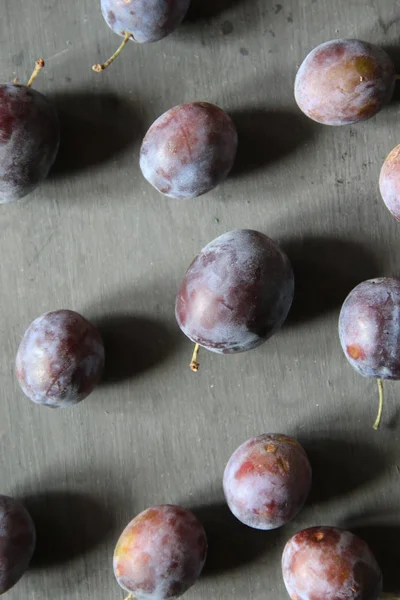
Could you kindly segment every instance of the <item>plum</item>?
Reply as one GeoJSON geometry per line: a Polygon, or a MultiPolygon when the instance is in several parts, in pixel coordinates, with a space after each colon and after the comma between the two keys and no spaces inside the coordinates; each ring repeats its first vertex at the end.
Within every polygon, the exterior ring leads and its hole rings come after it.
{"type": "Polygon", "coordinates": [[[46,97],[30,87],[40,69],[45,64],[40,59],[27,85],[11,84],[0,84],[0,203],[8,203],[18,200],[32,192],[47,176],[55,160],[58,151],[60,135],[58,118],[55,109],[46,97]]]}
{"type": "Polygon", "coordinates": [[[133,519],[122,532],[114,552],[114,572],[119,585],[137,600],[167,600],[181,596],[194,584],[200,575],[206,559],[207,547],[206,535],[202,526],[192,512],[178,506],[168,505],[160,505],[145,510],[133,519]]]}
{"type": "Polygon", "coordinates": [[[225,497],[231,512],[244,524],[257,529],[268,530],[274,529],[282,526],[294,518],[302,508],[310,490],[311,482],[311,468],[306,453],[302,447],[294,438],[281,434],[263,434],[245,442],[233,453],[226,466],[223,478],[223,485],[225,497]]]}
{"type": "Polygon", "coordinates": [[[100,381],[104,363],[104,347],[98,330],[78,313],[70,310],[58,310],[46,313],[32,322],[26,331],[19,347],[16,360],[16,375],[23,392],[35,403],[54,408],[74,405],[84,399],[100,381]]]}
{"type": "Polygon", "coordinates": [[[331,527],[313,527],[296,533],[287,543],[284,549],[282,559],[282,569],[284,582],[289,595],[294,600],[378,600],[382,589],[382,576],[381,571],[370,549],[364,541],[347,531],[331,527]]]}
{"type": "Polygon", "coordinates": [[[231,119],[220,107],[204,102],[194,102],[173,107],[158,118],[148,130],[142,144],[140,154],[140,167],[144,177],[161,193],[171,198],[186,199],[197,197],[211,190],[225,179],[233,165],[237,149],[237,131],[231,119]]]}
{"type": "Polygon", "coordinates": [[[395,84],[395,66],[384,50],[367,42],[351,39],[337,39],[321,44],[309,53],[298,70],[295,83],[295,99],[300,109],[313,120],[323,124],[336,126],[350,124],[365,120],[373,116],[387,103],[391,100],[395,84]]]}
{"type": "Polygon", "coordinates": [[[16,500],[8,496],[0,495],[0,596],[14,586],[24,574],[28,567],[34,551],[36,540],[35,526],[29,514],[22,504],[16,500]]]}
{"type": "MultiPolygon", "coordinates": [[[[290,263],[285,253],[267,236],[254,230],[237,229],[222,235],[208,244],[193,261],[185,275],[178,292],[176,302],[176,319],[183,333],[196,344],[195,353],[200,345],[213,352],[227,354],[247,351],[256,347],[264,342],[280,328],[287,316],[292,302],[294,290],[294,277],[290,263]]],[[[197,371],[198,364],[194,358],[190,367],[197,371]]]]}
{"type": "Polygon", "coordinates": [[[400,145],[397,145],[389,154],[385,160],[380,173],[379,186],[381,195],[385,204],[393,216],[400,222],[400,145]]]}
{"type": "Polygon", "coordinates": [[[341,309],[339,320],[339,334],[341,345],[347,359],[357,372],[366,377],[378,378],[380,401],[378,416],[373,428],[378,429],[381,420],[383,399],[382,379],[400,380],[400,340],[399,336],[400,318],[400,278],[378,278],[365,281],[356,286],[347,297],[341,309]]]}
{"type": "Polygon", "coordinates": [[[101,11],[106,22],[113,32],[120,36],[125,37],[117,51],[105,63],[94,65],[93,70],[100,73],[115,60],[130,39],[138,43],[148,43],[161,40],[173,32],[182,21],[189,7],[190,0],[101,0],[101,11]]]}

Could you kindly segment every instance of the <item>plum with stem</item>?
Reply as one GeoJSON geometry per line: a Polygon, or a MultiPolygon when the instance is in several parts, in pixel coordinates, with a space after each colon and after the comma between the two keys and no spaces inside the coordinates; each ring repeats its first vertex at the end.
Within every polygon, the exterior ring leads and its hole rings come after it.
{"type": "Polygon", "coordinates": [[[119,48],[105,63],[93,65],[93,70],[100,73],[111,64],[119,55],[129,40],[139,43],[148,43],[158,41],[172,33],[182,21],[189,7],[190,0],[122,0],[101,0],[101,8],[104,19],[113,32],[124,38],[119,48]]]}
{"type": "Polygon", "coordinates": [[[128,597],[137,600],[169,600],[181,596],[194,584],[200,575],[206,559],[207,547],[206,535],[203,527],[193,513],[181,507],[172,505],[159,505],[145,510],[133,519],[123,531],[117,543],[114,554],[114,572],[119,585],[129,593],[128,597]]]}
{"type": "Polygon", "coordinates": [[[44,62],[41,58],[37,63],[34,71],[26,86],[12,83],[0,84],[0,203],[8,203],[22,198],[34,190],[47,176],[57,154],[60,138],[58,117],[54,108],[45,96],[31,88],[32,84],[40,70],[44,66],[44,62]]]}
{"type": "Polygon", "coordinates": [[[187,337],[196,344],[191,367],[195,372],[198,368],[197,353],[200,346],[217,353],[227,354],[243,352],[255,348],[264,342],[278,330],[285,320],[291,306],[294,292],[294,278],[292,268],[286,255],[273,240],[262,233],[252,230],[238,229],[222,235],[208,244],[193,261],[185,275],[178,292],[176,302],[176,316],[178,324],[187,337]]]}
{"type": "Polygon", "coordinates": [[[365,281],[356,286],[347,297],[341,309],[339,320],[339,333],[341,345],[346,357],[355,370],[365,377],[372,377],[377,379],[379,388],[379,406],[378,415],[373,428],[378,429],[381,421],[383,406],[383,379],[400,380],[400,340],[399,336],[400,320],[400,278],[378,278],[365,281]]]}

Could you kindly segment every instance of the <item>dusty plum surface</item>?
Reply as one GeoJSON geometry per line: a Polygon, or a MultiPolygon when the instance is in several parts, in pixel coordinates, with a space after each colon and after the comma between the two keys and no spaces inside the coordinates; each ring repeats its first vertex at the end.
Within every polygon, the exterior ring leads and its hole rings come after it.
{"type": "Polygon", "coordinates": [[[272,240],[260,232],[249,230],[235,230],[222,235],[208,244],[194,260],[187,271],[177,295],[176,306],[176,318],[183,332],[193,341],[215,352],[222,353],[231,353],[247,351],[266,341],[283,324],[293,300],[294,281],[292,269],[287,257],[272,240]]]}
{"type": "Polygon", "coordinates": [[[344,352],[351,365],[363,376],[397,380],[400,379],[400,342],[399,338],[400,320],[400,280],[396,278],[380,278],[366,281],[360,284],[348,295],[341,309],[339,321],[339,332],[341,344],[344,352]]]}
{"type": "Polygon", "coordinates": [[[130,522],[121,535],[114,552],[114,572],[118,582],[126,591],[133,593],[136,600],[166,600],[179,597],[195,583],[203,568],[207,550],[207,542],[204,529],[192,512],[177,506],[162,505],[150,508],[141,513],[130,522]]]}
{"type": "Polygon", "coordinates": [[[16,372],[18,381],[23,391],[33,402],[54,408],[72,405],[81,401],[91,392],[100,379],[104,363],[104,346],[97,329],[77,313],[66,309],[47,313],[33,321],[25,333],[18,350],[16,361],[16,372]]]}
{"type": "Polygon", "coordinates": [[[149,129],[143,141],[140,153],[140,167],[145,178],[159,191],[168,197],[186,199],[199,196],[209,191],[221,182],[227,176],[233,165],[237,148],[237,132],[231,119],[220,107],[204,102],[179,105],[172,108],[158,118],[149,129]]]}
{"type": "Polygon", "coordinates": [[[358,122],[374,116],[392,97],[395,81],[395,72],[393,63],[387,54],[378,47],[364,41],[339,39],[330,41],[322,44],[310,52],[301,65],[296,77],[295,86],[296,101],[303,112],[312,119],[323,124],[332,125],[344,125],[358,122]]]}
{"type": "Polygon", "coordinates": [[[382,588],[382,575],[379,567],[368,545],[361,539],[349,532],[331,527],[314,527],[299,532],[292,537],[285,546],[282,558],[282,569],[285,586],[292,600],[378,600],[382,588]]]}
{"type": "Polygon", "coordinates": [[[380,193],[386,206],[395,218],[400,222],[400,145],[397,145],[389,154],[385,160],[380,173],[379,182],[380,193]]]}
{"type": "Polygon", "coordinates": [[[123,36],[125,31],[132,34],[133,40],[139,43],[154,42],[160,40],[168,35],[180,24],[184,17],[188,8],[190,0],[122,0],[101,0],[101,8],[104,19],[110,28],[119,35],[123,36]]]}
{"type": "Polygon", "coordinates": [[[55,159],[59,144],[59,125],[56,113],[48,99],[39,92],[25,86],[10,84],[1,84],[0,89],[0,203],[8,203],[19,199],[25,196],[35,189],[40,182],[46,177],[55,159]]]}
{"type": "Polygon", "coordinates": [[[22,504],[16,500],[8,496],[0,495],[0,596],[14,586],[23,575],[28,567],[35,547],[36,536],[34,524],[30,516],[22,504]]]}
{"type": "Polygon", "coordinates": [[[280,527],[294,518],[301,509],[308,495],[311,484],[311,468],[305,452],[301,445],[294,439],[288,436],[280,434],[264,434],[243,443],[233,454],[229,460],[224,472],[223,483],[224,491],[227,502],[234,515],[245,524],[253,528],[268,530],[280,527]]]}

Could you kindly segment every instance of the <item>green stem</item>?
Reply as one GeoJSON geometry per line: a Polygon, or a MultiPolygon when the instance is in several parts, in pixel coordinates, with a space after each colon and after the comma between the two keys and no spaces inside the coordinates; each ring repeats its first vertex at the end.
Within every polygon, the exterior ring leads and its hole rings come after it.
{"type": "Polygon", "coordinates": [[[42,58],[35,61],[35,67],[33,72],[27,84],[26,83],[27,87],[31,87],[33,83],[41,69],[45,66],[45,62],[42,58]]]}
{"type": "Polygon", "coordinates": [[[378,413],[375,421],[373,425],[373,430],[378,430],[380,426],[383,412],[384,400],[384,392],[383,383],[382,379],[378,379],[377,382],[378,385],[379,401],[378,413]]]}
{"type": "Polygon", "coordinates": [[[193,352],[192,359],[190,365],[190,367],[193,372],[197,372],[199,368],[199,364],[197,361],[198,353],[200,348],[199,344],[195,344],[195,347],[193,352]]]}
{"type": "Polygon", "coordinates": [[[119,55],[122,51],[125,46],[128,42],[131,37],[133,38],[133,35],[129,32],[123,31],[125,32],[121,32],[124,34],[124,38],[122,42],[118,48],[110,58],[102,64],[99,64],[93,65],[92,69],[96,72],[101,72],[107,68],[119,55]]]}

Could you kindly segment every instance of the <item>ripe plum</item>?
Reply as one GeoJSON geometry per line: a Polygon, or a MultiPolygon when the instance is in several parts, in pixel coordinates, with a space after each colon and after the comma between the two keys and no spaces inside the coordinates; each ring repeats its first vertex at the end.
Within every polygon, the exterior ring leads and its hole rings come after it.
{"type": "Polygon", "coordinates": [[[310,52],[298,70],[295,83],[295,98],[299,107],[308,117],[320,123],[328,125],[343,125],[355,123],[372,117],[387,103],[391,100],[395,84],[395,69],[392,61],[383,49],[366,42],[352,39],[337,39],[322,44],[310,52]]]}
{"type": "Polygon", "coordinates": [[[59,310],[46,313],[32,322],[25,333],[18,350],[16,361],[16,375],[23,392],[35,403],[54,408],[74,405],[90,394],[101,378],[104,362],[104,347],[98,330],[78,313],[68,310],[59,310]]]}
{"type": "Polygon", "coordinates": [[[187,199],[197,197],[211,190],[226,178],[233,165],[237,149],[237,131],[231,119],[221,108],[202,101],[189,104],[183,104],[172,108],[158,118],[149,129],[143,141],[140,153],[140,167],[145,178],[160,192],[169,197],[187,199]]]}
{"type": "Polygon", "coordinates": [[[226,466],[223,479],[223,484],[225,496],[230,509],[235,516],[243,523],[253,528],[267,530],[278,528],[293,519],[301,509],[308,495],[311,484],[311,468],[306,453],[302,447],[294,438],[280,434],[264,434],[246,441],[233,453],[226,466]]]}
{"type": "Polygon", "coordinates": [[[367,544],[361,539],[349,532],[331,527],[313,527],[297,533],[288,541],[284,549],[282,560],[282,569],[284,582],[289,595],[294,600],[361,600],[378,600],[382,587],[382,575],[379,567],[367,544]]]}
{"type": "Polygon", "coordinates": [[[114,551],[114,572],[119,585],[137,600],[166,600],[179,597],[189,589],[199,577],[205,562],[207,550],[207,542],[204,529],[193,513],[181,507],[170,505],[160,505],[148,509],[141,513],[130,522],[122,533],[114,551]]]}

